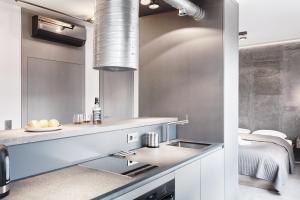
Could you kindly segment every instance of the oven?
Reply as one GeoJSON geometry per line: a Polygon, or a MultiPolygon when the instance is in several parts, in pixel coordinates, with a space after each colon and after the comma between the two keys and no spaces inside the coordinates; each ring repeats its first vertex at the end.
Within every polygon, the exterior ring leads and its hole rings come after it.
{"type": "Polygon", "coordinates": [[[175,200],[175,179],[172,179],[172,180],[164,184],[163,184],[156,188],[134,199],[135,200],[175,200]]]}

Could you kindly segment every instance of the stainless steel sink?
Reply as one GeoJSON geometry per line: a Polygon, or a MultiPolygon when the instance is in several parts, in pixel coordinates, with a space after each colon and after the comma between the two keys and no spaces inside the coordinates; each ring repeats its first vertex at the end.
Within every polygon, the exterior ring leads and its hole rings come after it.
{"type": "Polygon", "coordinates": [[[195,142],[183,141],[175,141],[177,142],[173,142],[167,145],[179,147],[189,148],[196,149],[202,149],[207,147],[211,145],[212,144],[207,144],[195,142]]]}

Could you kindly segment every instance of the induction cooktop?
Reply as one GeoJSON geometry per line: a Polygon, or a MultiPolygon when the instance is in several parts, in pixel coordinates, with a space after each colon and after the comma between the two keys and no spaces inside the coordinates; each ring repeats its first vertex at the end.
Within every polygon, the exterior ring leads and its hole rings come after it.
{"type": "Polygon", "coordinates": [[[157,166],[149,164],[137,162],[123,158],[121,158],[114,156],[110,156],[98,159],[86,162],[87,163],[80,164],[80,166],[85,167],[92,169],[109,172],[114,173],[119,175],[123,175],[131,177],[134,177],[141,174],[148,172],[153,169],[157,168],[157,166]]]}

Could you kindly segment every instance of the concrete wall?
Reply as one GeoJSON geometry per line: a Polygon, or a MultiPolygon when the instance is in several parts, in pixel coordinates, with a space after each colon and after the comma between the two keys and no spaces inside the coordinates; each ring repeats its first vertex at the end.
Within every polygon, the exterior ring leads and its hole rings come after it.
{"type": "Polygon", "coordinates": [[[222,11],[223,13],[222,1],[205,1],[202,6],[206,11],[206,19],[200,22],[196,22],[192,17],[179,17],[177,12],[171,12],[157,15],[142,17],[140,20],[140,38],[139,103],[139,110],[140,116],[171,116],[184,118],[187,113],[190,118],[190,124],[183,127],[178,125],[178,130],[180,138],[216,142],[223,142],[223,59],[222,40],[223,32],[222,28],[223,24],[222,11]]]}
{"type": "Polygon", "coordinates": [[[242,127],[248,128],[252,130],[263,129],[270,129],[285,132],[290,138],[294,138],[299,135],[300,127],[300,78],[300,43],[284,43],[282,44],[265,46],[250,48],[244,48],[240,50],[240,112],[239,110],[240,118],[239,123],[241,128],[242,127]]]}
{"type": "Polygon", "coordinates": [[[87,39],[85,45],[85,112],[91,112],[94,104],[95,97],[99,97],[99,71],[93,69],[94,61],[94,56],[93,52],[94,48],[94,29],[92,25],[90,26],[86,26],[86,33],[87,39]]]}
{"type": "Polygon", "coordinates": [[[114,72],[104,71],[100,70],[100,98],[103,110],[103,115],[104,119],[123,119],[130,118],[134,117],[134,72],[114,72]]]}
{"type": "MultiPolygon", "coordinates": [[[[85,107],[86,112],[90,112],[94,101],[94,97],[99,96],[99,72],[92,69],[93,65],[93,26],[87,27],[87,38],[86,45],[79,50],[79,54],[69,48],[65,45],[61,45],[47,41],[35,40],[30,37],[30,25],[23,27],[23,32],[21,25],[21,8],[5,0],[0,0],[0,20],[1,24],[0,35],[0,41],[2,45],[0,47],[0,89],[1,93],[0,104],[0,130],[4,128],[4,120],[12,120],[13,128],[21,128],[21,87],[24,86],[24,81],[21,85],[21,49],[22,31],[23,33],[23,48],[25,45],[25,50],[23,50],[23,66],[26,65],[26,56],[51,59],[69,62],[77,62],[82,65],[85,65],[85,107]],[[37,49],[34,51],[31,49],[37,49]]],[[[26,122],[26,115],[23,109],[23,126],[26,122]]],[[[27,103],[24,101],[23,105],[27,103]]]]}
{"type": "Polygon", "coordinates": [[[206,19],[199,23],[188,17],[178,17],[176,12],[165,13],[153,16],[142,17],[140,21],[140,45],[139,110],[140,116],[175,116],[183,119],[187,113],[190,118],[190,123],[183,127],[178,125],[178,134],[180,138],[195,140],[217,142],[224,142],[225,150],[225,200],[237,200],[238,180],[238,151],[237,133],[238,129],[238,4],[232,0],[211,0],[209,1],[201,1],[201,5],[206,11],[206,19]]]}
{"type": "Polygon", "coordinates": [[[0,22],[1,26],[0,31],[0,94],[0,130],[4,129],[4,120],[12,120],[13,128],[21,128],[21,9],[18,7],[13,5],[6,2],[0,1],[0,22]]]}
{"type": "MultiPolygon", "coordinates": [[[[22,9],[22,125],[25,126],[27,121],[35,119],[44,119],[55,118],[65,123],[72,123],[72,118],[74,113],[83,113],[85,108],[85,93],[84,89],[85,85],[84,81],[85,79],[85,47],[76,47],[31,37],[32,21],[32,17],[36,13],[32,13],[27,10],[22,9]],[[36,81],[38,75],[39,76],[45,74],[45,70],[49,72],[45,80],[36,81]],[[30,60],[39,60],[39,63],[34,62],[36,70],[31,70],[32,66],[30,60]],[[48,78],[52,76],[53,82],[48,78]]],[[[93,102],[89,102],[92,107],[93,102]]]]}

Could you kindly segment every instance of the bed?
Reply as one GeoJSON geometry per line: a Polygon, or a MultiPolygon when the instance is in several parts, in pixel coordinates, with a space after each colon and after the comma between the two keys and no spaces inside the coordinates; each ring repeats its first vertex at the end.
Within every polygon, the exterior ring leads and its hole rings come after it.
{"type": "MultiPolygon", "coordinates": [[[[251,186],[260,187],[266,189],[271,189],[270,186],[271,184],[275,190],[279,192],[282,190],[287,180],[290,173],[293,173],[295,162],[292,145],[286,140],[282,138],[274,136],[267,135],[251,134],[247,134],[243,133],[239,135],[240,139],[239,150],[239,165],[240,183],[250,182],[254,180],[258,181],[251,186]],[[271,183],[268,185],[265,183],[271,183]]],[[[251,185],[249,183],[246,185],[251,185]]]]}

